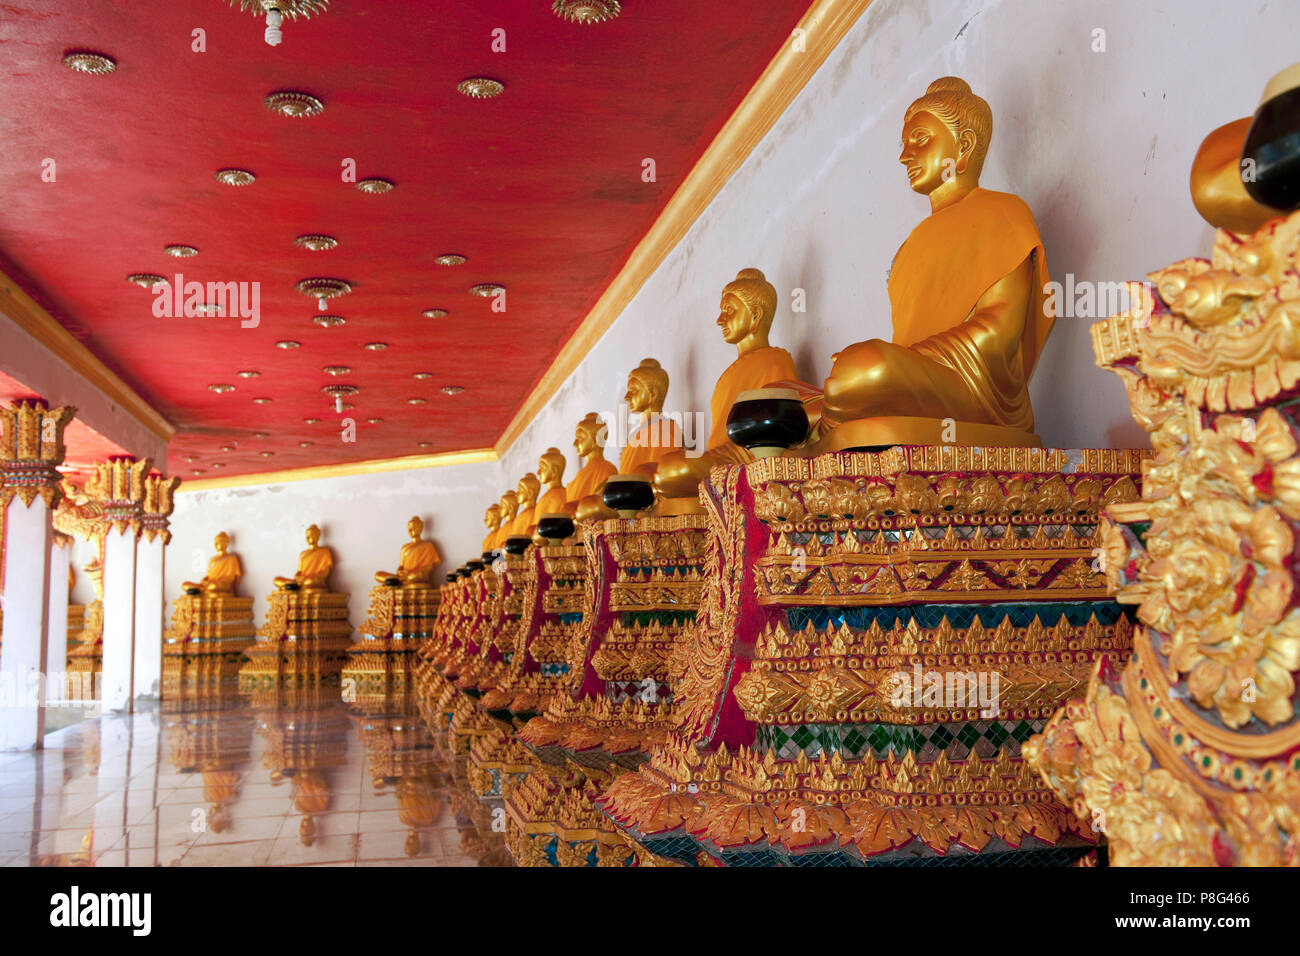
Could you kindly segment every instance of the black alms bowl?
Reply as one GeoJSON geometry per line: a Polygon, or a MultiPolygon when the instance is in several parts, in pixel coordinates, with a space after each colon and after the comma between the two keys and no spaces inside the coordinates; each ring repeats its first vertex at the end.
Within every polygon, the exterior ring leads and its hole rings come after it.
{"type": "Polygon", "coordinates": [[[1243,145],[1242,160],[1242,178],[1246,191],[1255,201],[1283,212],[1294,211],[1300,204],[1300,63],[1283,71],[1270,80],[1243,145]]]}
{"type": "Polygon", "coordinates": [[[615,474],[605,481],[602,491],[602,499],[605,506],[615,511],[623,518],[630,518],[654,504],[654,491],[649,479],[645,475],[635,474],[615,474]]]}
{"type": "Polygon", "coordinates": [[[507,555],[517,556],[524,554],[527,548],[531,543],[531,539],[527,536],[509,536],[504,543],[504,549],[507,555]]]}
{"type": "Polygon", "coordinates": [[[457,569],[447,574],[446,581],[449,584],[455,583],[459,578],[461,574],[461,569],[457,569]]]}
{"type": "Polygon", "coordinates": [[[571,537],[575,532],[575,525],[571,516],[561,513],[544,514],[539,519],[537,527],[537,534],[549,540],[556,541],[571,537]]]}
{"type": "Polygon", "coordinates": [[[485,562],[478,559],[472,559],[467,561],[465,566],[468,572],[472,573],[482,571],[485,566],[485,562]]]}
{"type": "Polygon", "coordinates": [[[766,388],[740,392],[731,408],[727,421],[727,434],[732,441],[746,448],[757,457],[772,457],[804,441],[809,431],[808,418],[798,394],[790,389],[766,388]]]}
{"type": "Polygon", "coordinates": [[[484,565],[490,565],[495,561],[499,554],[499,550],[494,549],[492,550],[487,550],[482,552],[481,559],[484,565]]]}

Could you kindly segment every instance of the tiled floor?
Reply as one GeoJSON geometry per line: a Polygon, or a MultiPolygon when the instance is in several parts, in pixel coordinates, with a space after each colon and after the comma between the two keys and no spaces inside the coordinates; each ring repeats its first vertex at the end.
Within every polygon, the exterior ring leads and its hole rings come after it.
{"type": "Polygon", "coordinates": [[[491,812],[472,794],[451,760],[429,734],[409,700],[370,701],[365,705],[343,705],[335,689],[295,700],[233,697],[154,704],[130,716],[100,716],[48,734],[44,751],[0,754],[0,866],[228,866],[232,865],[453,866],[511,865],[500,834],[493,831],[491,812]]]}

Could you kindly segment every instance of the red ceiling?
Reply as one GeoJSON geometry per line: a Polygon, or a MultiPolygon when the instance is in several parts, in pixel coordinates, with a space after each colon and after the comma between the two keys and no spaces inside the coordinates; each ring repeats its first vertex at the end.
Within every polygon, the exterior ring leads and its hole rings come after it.
{"type": "Polygon", "coordinates": [[[3,93],[0,108],[0,266],[178,428],[168,467],[173,474],[207,477],[491,446],[809,5],[809,0],[701,4],[694,0],[626,0],[621,18],[591,27],[562,22],[546,0],[433,4],[423,0],[337,0],[324,15],[286,23],[281,47],[264,44],[261,21],[218,0],[112,2],[10,0],[0,5],[3,93]],[[189,280],[261,283],[261,326],[245,330],[234,317],[155,318],[152,293],[123,281],[128,273],[179,273],[189,280]],[[292,290],[295,281],[312,275],[347,279],[355,290],[330,305],[348,324],[329,330],[312,324],[317,304],[292,290]],[[326,104],[321,116],[291,119],[270,113],[262,98],[282,88],[310,92],[326,104]],[[319,389],[333,382],[356,384],[357,443],[344,443],[331,401],[319,389]],[[60,63],[65,51],[96,50],[117,60],[117,72],[101,76],[77,74],[60,63]],[[388,195],[366,195],[341,179],[343,159],[355,159],[358,176],[390,178],[398,187],[388,195]],[[495,100],[470,100],[455,85],[471,75],[496,78],[507,87],[495,100]],[[506,314],[466,291],[481,281],[508,286],[506,314]],[[338,237],[338,249],[314,253],[295,247],[294,237],[313,231],[338,237]],[[223,187],[213,176],[222,167],[247,168],[260,178],[248,188],[223,187]],[[161,251],[169,243],[195,245],[198,257],[176,260],[161,251]],[[469,257],[459,268],[434,264],[443,252],[469,257]],[[657,183],[641,180],[645,157],[657,163],[657,183]],[[506,30],[506,53],[491,51],[495,28],[506,30]],[[45,158],[55,160],[56,183],[40,179],[45,158]],[[206,32],[206,53],[192,52],[192,32],[206,32]],[[420,311],[447,308],[446,319],[424,319],[420,311]],[[352,373],[333,379],[322,368],[342,365],[352,373]],[[453,399],[440,393],[443,384],[467,388],[453,399]],[[293,352],[274,347],[283,338],[303,343],[293,352]],[[211,383],[234,384],[236,391],[216,395],[211,383]]]}

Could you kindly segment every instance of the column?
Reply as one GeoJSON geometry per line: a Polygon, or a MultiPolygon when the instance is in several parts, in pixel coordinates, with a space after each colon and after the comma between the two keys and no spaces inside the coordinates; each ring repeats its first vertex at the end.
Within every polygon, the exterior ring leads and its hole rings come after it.
{"type": "Polygon", "coordinates": [[[165,547],[171,540],[168,519],[173,509],[173,495],[180,482],[179,478],[166,478],[155,472],[146,477],[141,522],[142,534],[137,547],[135,613],[134,697],[160,698],[164,620],[166,611],[164,586],[165,566],[165,547]]]}
{"type": "Polygon", "coordinates": [[[68,584],[73,540],[70,536],[54,531],[50,556],[47,651],[45,657],[46,694],[49,700],[63,700],[67,695],[66,668],[69,590],[68,584]]]}
{"type": "Polygon", "coordinates": [[[58,466],[64,458],[63,431],[76,409],[65,405],[51,410],[42,399],[21,399],[0,410],[0,508],[4,508],[4,565],[5,611],[0,638],[0,749],[24,749],[40,747],[44,728],[44,690],[43,669],[48,648],[50,571],[53,535],[52,514],[60,495],[58,466]]]}
{"type": "Polygon", "coordinates": [[[104,621],[102,688],[102,708],[106,711],[130,711],[134,693],[133,680],[136,634],[137,543],[142,529],[141,521],[145,479],[151,463],[148,459],[137,460],[129,456],[117,456],[97,465],[97,472],[86,484],[86,491],[102,504],[104,515],[103,601],[104,621]]]}

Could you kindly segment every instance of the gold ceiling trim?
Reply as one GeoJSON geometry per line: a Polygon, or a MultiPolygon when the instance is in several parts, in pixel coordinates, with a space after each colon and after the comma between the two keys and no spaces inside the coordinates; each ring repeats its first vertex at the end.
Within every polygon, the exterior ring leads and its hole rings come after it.
{"type": "MultiPolygon", "coordinates": [[[[0,272],[0,312],[7,316],[21,329],[69,366],[77,373],[151,432],[165,442],[170,442],[176,431],[174,426],[109,369],[42,307],[23,291],[7,274],[0,272]]],[[[45,396],[53,401],[57,396],[45,396]]]]}
{"type": "Polygon", "coordinates": [[[815,0],[795,28],[803,31],[805,50],[797,53],[789,37],[698,161],[602,296],[560,351],[495,444],[499,456],[509,449],[575,370],[741,166],[868,7],[872,0],[815,0]]]}
{"type": "Polygon", "coordinates": [[[333,465],[314,466],[270,472],[264,472],[221,478],[185,480],[178,490],[177,494],[235,487],[260,486],[289,482],[361,475],[499,461],[498,453],[492,448],[477,449],[383,459],[376,459],[333,465]]]}

